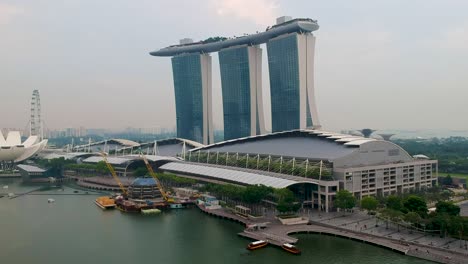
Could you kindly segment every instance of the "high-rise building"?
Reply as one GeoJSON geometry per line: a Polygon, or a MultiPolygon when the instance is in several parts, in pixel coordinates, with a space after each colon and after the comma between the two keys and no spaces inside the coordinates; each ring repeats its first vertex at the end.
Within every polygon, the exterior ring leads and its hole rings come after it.
{"type": "Polygon", "coordinates": [[[261,58],[262,54],[259,45],[267,44],[271,91],[272,119],[273,132],[296,129],[320,127],[314,97],[314,50],[315,38],[311,33],[319,28],[316,20],[305,18],[293,18],[285,16],[277,19],[277,24],[267,28],[266,31],[235,38],[213,37],[197,42],[190,39],[182,39],[178,45],[172,45],[149,53],[154,56],[168,56],[172,58],[175,94],[176,98],[177,136],[206,144],[213,142],[211,100],[211,60],[210,53],[219,52],[223,99],[224,130],[225,140],[261,134],[265,131],[264,126],[262,97],[261,58]]]}
{"type": "Polygon", "coordinates": [[[172,58],[173,77],[175,94],[176,110],[177,137],[196,141],[205,144],[213,143],[212,114],[211,116],[212,106],[211,98],[212,94],[211,89],[212,84],[211,75],[211,56],[208,54],[200,54],[193,53],[179,55],[172,58]]]}
{"type": "Polygon", "coordinates": [[[314,92],[314,54],[315,38],[310,32],[300,33],[295,32],[282,35],[269,40],[267,44],[271,98],[271,109],[272,131],[276,132],[295,129],[314,128],[320,127],[316,108],[314,92]]]}
{"type": "Polygon", "coordinates": [[[222,88],[224,127],[224,139],[227,140],[244,137],[257,135],[265,133],[264,119],[263,114],[262,91],[262,49],[257,46],[250,46],[244,45],[224,49],[219,52],[219,56],[222,88]]]}

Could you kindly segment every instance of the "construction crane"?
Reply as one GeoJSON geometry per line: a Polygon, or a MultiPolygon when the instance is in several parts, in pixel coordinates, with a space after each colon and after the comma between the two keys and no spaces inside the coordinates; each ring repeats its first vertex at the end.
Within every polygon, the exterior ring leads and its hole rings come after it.
{"type": "Polygon", "coordinates": [[[165,201],[170,203],[174,203],[174,199],[173,198],[169,198],[163,187],[160,182],[153,170],[146,157],[146,156],[141,154],[140,156],[141,156],[144,162],[149,173],[155,180],[158,188],[165,201]]]}
{"type": "Polygon", "coordinates": [[[108,169],[115,180],[116,181],[125,197],[127,196],[127,192],[125,188],[121,182],[116,174],[115,170],[113,168],[109,162],[108,162],[107,158],[106,153],[101,152],[98,154],[100,154],[108,169]]]}

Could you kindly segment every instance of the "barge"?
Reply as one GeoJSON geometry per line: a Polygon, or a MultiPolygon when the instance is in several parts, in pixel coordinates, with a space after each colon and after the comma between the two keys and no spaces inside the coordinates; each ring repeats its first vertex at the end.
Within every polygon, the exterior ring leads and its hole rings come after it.
{"type": "Polygon", "coordinates": [[[95,204],[99,207],[104,210],[111,209],[115,208],[116,207],[115,200],[111,198],[106,196],[102,196],[95,199],[95,204]]]}

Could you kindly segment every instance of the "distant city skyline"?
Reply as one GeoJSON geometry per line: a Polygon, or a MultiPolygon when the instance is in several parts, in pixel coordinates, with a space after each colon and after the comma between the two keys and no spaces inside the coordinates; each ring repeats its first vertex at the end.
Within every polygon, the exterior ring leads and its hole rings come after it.
{"type": "MultiPolygon", "coordinates": [[[[275,18],[284,15],[317,19],[321,28],[316,34],[315,90],[317,106],[321,124],[326,130],[336,130],[369,127],[379,129],[436,129],[467,130],[468,124],[458,117],[468,116],[465,100],[468,96],[468,45],[468,18],[465,13],[468,8],[468,2],[462,1],[355,1],[277,1],[255,0],[193,1],[173,2],[161,1],[133,3],[121,1],[84,1],[74,2],[50,1],[46,4],[31,0],[7,1],[0,2],[0,63],[2,95],[0,127],[24,127],[29,121],[30,94],[36,89],[41,93],[42,115],[46,128],[51,129],[81,126],[114,129],[129,127],[158,127],[170,128],[175,126],[175,107],[170,58],[155,60],[147,52],[175,43],[186,36],[198,40],[218,36],[230,37],[264,30],[275,23],[275,18]],[[191,10],[199,10],[195,16],[191,10]]],[[[218,55],[213,55],[213,106],[215,131],[224,128],[218,55]]],[[[271,124],[270,102],[265,101],[264,109],[266,125],[271,124]]],[[[262,84],[265,98],[268,94],[269,81],[264,67],[262,84]]]]}

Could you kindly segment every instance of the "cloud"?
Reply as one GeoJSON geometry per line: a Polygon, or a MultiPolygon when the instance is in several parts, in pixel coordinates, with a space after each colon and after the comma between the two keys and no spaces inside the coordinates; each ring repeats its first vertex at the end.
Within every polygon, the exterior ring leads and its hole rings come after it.
{"type": "Polygon", "coordinates": [[[24,13],[24,11],[22,8],[15,6],[7,4],[4,4],[0,3],[0,26],[3,25],[9,24],[14,17],[18,15],[20,15],[24,13]]]}
{"type": "Polygon", "coordinates": [[[247,19],[254,22],[258,25],[265,26],[273,24],[277,15],[278,5],[275,1],[261,0],[215,0],[211,2],[213,3],[216,9],[218,15],[225,17],[232,16],[243,19],[247,19]]]}

